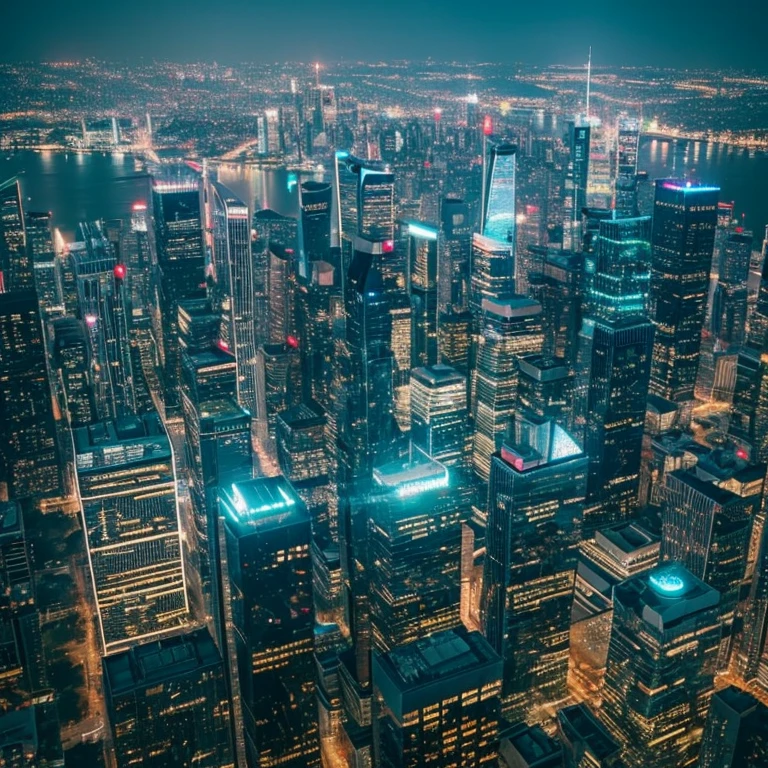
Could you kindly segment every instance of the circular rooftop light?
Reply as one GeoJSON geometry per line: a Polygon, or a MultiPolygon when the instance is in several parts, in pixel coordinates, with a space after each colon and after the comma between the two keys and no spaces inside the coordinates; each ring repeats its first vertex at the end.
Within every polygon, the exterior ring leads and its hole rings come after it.
{"type": "Polygon", "coordinates": [[[686,590],[686,582],[681,576],[673,572],[665,571],[649,575],[649,581],[656,591],[664,596],[675,596],[680,595],[686,590]]]}

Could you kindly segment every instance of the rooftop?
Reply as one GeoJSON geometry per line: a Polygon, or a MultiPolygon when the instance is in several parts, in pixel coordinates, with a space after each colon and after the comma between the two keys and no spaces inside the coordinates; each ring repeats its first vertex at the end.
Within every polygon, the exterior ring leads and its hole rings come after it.
{"type": "Polygon", "coordinates": [[[542,308],[540,303],[527,297],[519,295],[515,295],[508,298],[500,298],[494,299],[484,298],[482,301],[482,310],[496,315],[500,317],[509,318],[535,316],[541,314],[542,308]]]}
{"type": "Polygon", "coordinates": [[[203,669],[221,662],[221,657],[207,629],[199,629],[192,632],[149,643],[135,646],[128,650],[104,658],[104,673],[112,695],[119,695],[138,688],[153,686],[160,682],[182,676],[199,669],[203,669]]]}
{"type": "Polygon", "coordinates": [[[290,483],[285,477],[279,475],[274,477],[262,478],[234,483],[228,487],[222,487],[219,492],[221,504],[228,522],[234,523],[237,534],[243,535],[279,527],[288,523],[302,522],[308,519],[306,508],[290,483]]]}
{"type": "Polygon", "coordinates": [[[422,639],[397,648],[381,656],[379,660],[396,682],[401,690],[408,690],[439,679],[449,678],[484,664],[497,661],[498,657],[479,632],[468,632],[462,628],[442,631],[422,639]]]}
{"type": "Polygon", "coordinates": [[[611,736],[586,705],[582,704],[566,707],[558,711],[558,721],[559,727],[570,743],[583,742],[586,749],[601,761],[619,752],[620,746],[611,736]]]}
{"type": "Polygon", "coordinates": [[[536,422],[518,417],[515,422],[515,439],[505,441],[498,455],[505,462],[519,472],[525,472],[564,459],[576,458],[583,455],[583,451],[572,437],[561,427],[553,421],[536,422]]]}
{"type": "Polygon", "coordinates": [[[378,485],[395,491],[399,497],[404,498],[417,495],[425,491],[436,490],[448,487],[450,480],[449,473],[446,467],[415,446],[411,445],[411,450],[406,458],[393,461],[374,469],[373,476],[378,485]]]}
{"type": "Polygon", "coordinates": [[[537,354],[524,355],[518,358],[519,369],[527,375],[540,381],[551,381],[566,378],[570,375],[568,367],[562,358],[556,358],[537,353],[537,354]]]}
{"type": "Polygon", "coordinates": [[[680,563],[672,562],[657,566],[625,581],[615,587],[614,600],[631,609],[645,622],[659,631],[664,631],[674,626],[679,622],[701,611],[716,606],[720,600],[720,593],[697,578],[680,563]]]}
{"type": "Polygon", "coordinates": [[[521,765],[518,759],[518,755],[529,768],[548,768],[562,765],[562,748],[557,741],[549,737],[539,724],[531,726],[521,722],[515,725],[502,741],[500,748],[501,755],[509,766],[516,766],[521,765]]]}
{"type": "Polygon", "coordinates": [[[442,364],[438,364],[430,366],[420,367],[412,369],[411,376],[412,380],[415,379],[429,387],[445,386],[451,384],[466,384],[466,378],[454,368],[448,365],[442,364]]]}
{"type": "Polygon", "coordinates": [[[317,403],[302,403],[283,411],[278,414],[278,420],[284,422],[290,429],[298,429],[321,425],[325,424],[326,420],[323,410],[317,403]]]}

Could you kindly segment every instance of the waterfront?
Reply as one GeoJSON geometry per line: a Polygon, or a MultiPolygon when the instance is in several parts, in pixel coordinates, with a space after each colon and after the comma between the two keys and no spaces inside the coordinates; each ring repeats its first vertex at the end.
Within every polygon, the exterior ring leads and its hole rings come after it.
{"type": "MultiPolygon", "coordinates": [[[[16,174],[20,174],[27,210],[51,210],[54,223],[66,237],[72,237],[79,221],[125,217],[135,202],[149,200],[149,183],[146,173],[138,171],[133,155],[127,154],[76,153],[22,151],[0,159],[0,182],[16,174]]],[[[735,202],[737,214],[745,213],[745,225],[755,233],[756,246],[762,239],[768,219],[768,153],[751,155],[746,151],[729,145],[644,138],[641,143],[638,163],[640,170],[647,170],[651,178],[678,176],[721,186],[721,199],[735,202]]],[[[298,208],[298,183],[305,178],[323,178],[318,174],[301,175],[282,169],[266,169],[227,163],[219,168],[219,178],[247,203],[252,210],[269,207],[284,215],[296,215],[298,208]]]]}

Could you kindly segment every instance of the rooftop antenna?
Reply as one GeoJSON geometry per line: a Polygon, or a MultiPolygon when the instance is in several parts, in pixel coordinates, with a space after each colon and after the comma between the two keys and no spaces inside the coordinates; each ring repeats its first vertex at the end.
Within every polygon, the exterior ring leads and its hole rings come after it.
{"type": "Polygon", "coordinates": [[[318,61],[315,65],[316,83],[316,85],[319,89],[320,85],[320,81],[319,77],[320,65],[318,61]]]}
{"type": "Polygon", "coordinates": [[[587,68],[587,78],[586,101],[586,114],[587,120],[589,120],[590,114],[590,100],[591,78],[591,68],[592,48],[590,45],[589,50],[587,68]]]}

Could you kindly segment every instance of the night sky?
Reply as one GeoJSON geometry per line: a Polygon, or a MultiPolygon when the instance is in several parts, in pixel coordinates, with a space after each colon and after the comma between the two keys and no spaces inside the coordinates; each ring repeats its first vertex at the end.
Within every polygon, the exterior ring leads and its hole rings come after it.
{"type": "Polygon", "coordinates": [[[61,60],[94,56],[106,59],[162,58],[183,61],[215,60],[226,64],[240,61],[389,60],[394,58],[541,63],[574,63],[584,61],[587,46],[593,45],[596,65],[653,64],[675,67],[738,67],[768,72],[768,2],[762,0],[598,0],[591,2],[564,0],[517,3],[512,0],[299,0],[185,0],[2,0],[0,7],[0,60],[61,60]]]}

